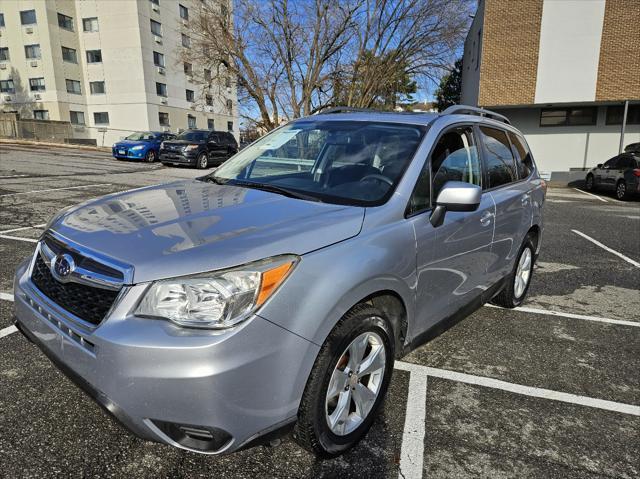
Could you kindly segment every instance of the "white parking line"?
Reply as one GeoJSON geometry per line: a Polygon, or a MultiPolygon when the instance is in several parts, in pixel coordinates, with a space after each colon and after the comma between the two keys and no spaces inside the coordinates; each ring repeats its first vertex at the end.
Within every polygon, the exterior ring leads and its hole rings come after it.
{"type": "Polygon", "coordinates": [[[33,243],[37,243],[38,241],[37,239],[20,237],[5,235],[0,234],[0,238],[5,239],[10,239],[20,241],[33,243]]]}
{"type": "Polygon", "coordinates": [[[4,176],[0,176],[0,179],[20,178],[30,176],[28,175],[2,175],[4,176]]]}
{"type": "Polygon", "coordinates": [[[573,188],[574,190],[584,194],[587,195],[594,197],[603,202],[607,202],[609,201],[597,195],[581,190],[577,188],[573,188]]]}
{"type": "Polygon", "coordinates": [[[427,376],[424,374],[415,374],[412,372],[410,376],[405,421],[402,439],[399,479],[417,479],[422,478],[423,466],[426,409],[427,387],[427,376]]]}
{"type": "Polygon", "coordinates": [[[7,327],[2,329],[0,329],[0,338],[2,338],[18,331],[16,327],[12,325],[12,326],[7,327]]]}
{"type": "Polygon", "coordinates": [[[8,301],[12,302],[14,301],[14,297],[13,294],[0,292],[0,300],[8,301]]]}
{"type": "Polygon", "coordinates": [[[428,377],[434,377],[506,391],[526,396],[552,400],[599,409],[637,416],[640,416],[640,406],[599,399],[568,393],[517,384],[486,377],[467,374],[454,371],[434,368],[401,361],[395,361],[395,368],[416,374],[428,377]]]}
{"type": "Polygon", "coordinates": [[[600,242],[589,236],[577,230],[573,229],[571,231],[575,233],[600,247],[605,250],[617,256],[636,267],[640,268],[640,263],[624,255],[613,249],[608,247],[600,242]]]}
{"type": "Polygon", "coordinates": [[[109,186],[112,184],[89,184],[91,185],[74,186],[70,187],[56,188],[39,190],[35,190],[23,192],[9,193],[5,194],[1,194],[0,197],[12,196],[28,194],[37,193],[56,191],[64,190],[79,189],[94,187],[101,186],[109,186]]]}
{"type": "Polygon", "coordinates": [[[28,226],[6,230],[0,231],[0,234],[4,234],[13,232],[26,230],[28,229],[41,228],[45,226],[46,226],[46,222],[45,224],[34,225],[32,226],[28,226]]]}
{"type": "MultiPolygon", "coordinates": [[[[613,319],[601,317],[561,312],[557,311],[525,307],[517,307],[512,310],[528,313],[546,315],[591,321],[619,325],[636,327],[640,327],[640,322],[613,319]]],[[[484,304],[487,307],[509,310],[492,304],[484,304]]]]}

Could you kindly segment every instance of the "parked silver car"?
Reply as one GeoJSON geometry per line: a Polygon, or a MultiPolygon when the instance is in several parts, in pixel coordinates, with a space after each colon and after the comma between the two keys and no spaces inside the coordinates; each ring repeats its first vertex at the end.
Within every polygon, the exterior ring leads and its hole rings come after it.
{"type": "Polygon", "coordinates": [[[546,185],[539,176],[525,140],[504,116],[456,105],[441,114],[401,114],[335,110],[291,122],[247,147],[209,176],[109,195],[62,211],[49,223],[32,257],[18,268],[15,280],[16,325],[67,374],[138,436],[202,453],[226,453],[266,441],[292,428],[298,443],[322,457],[338,455],[354,445],[369,430],[387,390],[396,359],[487,302],[513,308],[524,301],[541,243],[546,185]]]}

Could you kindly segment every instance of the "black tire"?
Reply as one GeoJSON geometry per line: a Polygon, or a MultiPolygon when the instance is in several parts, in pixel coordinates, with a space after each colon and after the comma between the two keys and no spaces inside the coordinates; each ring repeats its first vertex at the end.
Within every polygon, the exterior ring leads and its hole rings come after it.
{"type": "Polygon", "coordinates": [[[525,239],[521,247],[515,262],[511,273],[508,277],[506,286],[491,300],[491,303],[506,308],[514,308],[521,305],[526,297],[531,281],[533,275],[535,258],[535,247],[532,240],[532,236],[528,235],[525,239]],[[526,249],[529,249],[531,259],[530,270],[528,280],[524,289],[520,296],[516,296],[515,285],[516,275],[519,263],[526,249]]]}
{"type": "Polygon", "coordinates": [[[353,447],[367,432],[371,426],[387,391],[393,369],[394,357],[394,343],[392,329],[383,312],[368,304],[359,304],[350,310],[337,324],[328,336],[321,349],[308,379],[298,411],[298,419],[293,432],[294,439],[304,448],[322,458],[335,457],[353,447]],[[334,369],[343,358],[347,348],[357,336],[367,332],[375,333],[382,339],[385,355],[384,371],[377,396],[370,411],[362,422],[350,433],[343,435],[337,435],[332,432],[326,418],[326,397],[329,384],[334,369]]]}
{"type": "Polygon", "coordinates": [[[617,199],[623,201],[627,199],[629,195],[627,186],[625,180],[619,180],[616,186],[616,189],[615,194],[617,199]]]}
{"type": "Polygon", "coordinates": [[[204,152],[197,157],[196,164],[196,168],[199,169],[205,169],[207,168],[209,163],[207,155],[204,152]]]}
{"type": "Polygon", "coordinates": [[[157,156],[154,150],[149,150],[146,154],[144,160],[146,161],[144,162],[152,163],[156,161],[157,157],[157,156]]]}
{"type": "Polygon", "coordinates": [[[593,175],[589,174],[586,178],[585,183],[585,189],[588,191],[593,191],[596,189],[595,184],[595,180],[593,175]]]}

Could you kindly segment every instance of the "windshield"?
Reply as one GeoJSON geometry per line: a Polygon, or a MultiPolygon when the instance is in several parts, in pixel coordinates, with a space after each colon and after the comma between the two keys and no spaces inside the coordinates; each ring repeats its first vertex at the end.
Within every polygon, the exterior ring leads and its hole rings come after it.
{"type": "Polygon", "coordinates": [[[184,131],[178,135],[176,139],[179,140],[192,141],[197,142],[201,142],[206,140],[209,132],[203,131],[184,131]]]}
{"type": "Polygon", "coordinates": [[[127,140],[140,141],[151,140],[155,138],[155,134],[154,134],[150,132],[136,132],[124,138],[127,140]]]}
{"type": "Polygon", "coordinates": [[[280,128],[246,148],[214,172],[209,178],[216,181],[245,186],[267,186],[300,193],[320,201],[361,206],[382,204],[388,199],[415,152],[426,129],[424,126],[386,123],[347,121],[312,121],[305,119],[280,128]]]}

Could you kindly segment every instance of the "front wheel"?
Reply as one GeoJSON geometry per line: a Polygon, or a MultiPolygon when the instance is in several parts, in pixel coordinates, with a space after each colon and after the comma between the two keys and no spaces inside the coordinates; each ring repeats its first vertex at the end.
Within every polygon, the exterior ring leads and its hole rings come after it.
{"type": "Polygon", "coordinates": [[[154,150],[149,150],[145,156],[145,162],[152,163],[156,161],[156,154],[154,150]]]}
{"type": "Polygon", "coordinates": [[[309,378],[299,407],[298,418],[294,431],[294,437],[299,444],[320,457],[333,457],[343,453],[352,447],[367,433],[384,398],[392,374],[394,359],[393,333],[388,321],[380,310],[368,304],[361,304],[356,306],[341,319],[330,334],[321,349],[309,378]]]}
{"type": "Polygon", "coordinates": [[[592,191],[595,189],[594,176],[590,174],[591,175],[588,175],[585,182],[585,186],[587,191],[592,191]]]}
{"type": "Polygon", "coordinates": [[[206,154],[202,153],[203,154],[199,155],[196,161],[196,167],[199,169],[206,169],[208,166],[208,158],[206,154]]]}
{"type": "Polygon", "coordinates": [[[514,308],[520,306],[523,302],[528,291],[533,272],[535,248],[532,241],[531,236],[527,236],[521,248],[513,269],[507,280],[507,284],[501,292],[491,300],[492,303],[506,308],[514,308]]]}
{"type": "Polygon", "coordinates": [[[624,180],[620,180],[617,185],[616,188],[616,198],[619,200],[623,200],[627,199],[627,191],[626,183],[624,180]]]}

